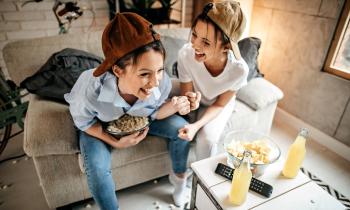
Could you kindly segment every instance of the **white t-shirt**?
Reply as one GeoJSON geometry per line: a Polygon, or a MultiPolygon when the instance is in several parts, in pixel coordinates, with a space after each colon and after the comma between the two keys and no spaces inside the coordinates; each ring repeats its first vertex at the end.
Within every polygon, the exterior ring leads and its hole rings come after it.
{"type": "Polygon", "coordinates": [[[196,61],[194,56],[195,52],[190,43],[186,43],[180,50],[178,56],[178,66],[177,66],[179,77],[180,82],[186,83],[189,82],[193,82],[194,90],[202,93],[201,103],[205,105],[210,105],[214,103],[219,95],[229,90],[237,92],[241,87],[247,84],[247,78],[249,70],[248,66],[244,60],[236,60],[231,50],[227,52],[228,57],[226,65],[223,72],[217,76],[212,76],[208,71],[205,66],[203,62],[196,61]]]}

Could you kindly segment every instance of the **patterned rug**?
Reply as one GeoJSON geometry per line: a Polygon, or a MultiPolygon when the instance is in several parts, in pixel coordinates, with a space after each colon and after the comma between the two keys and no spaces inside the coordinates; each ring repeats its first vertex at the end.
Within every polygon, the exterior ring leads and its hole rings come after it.
{"type": "Polygon", "coordinates": [[[303,168],[301,168],[301,171],[317,184],[330,194],[330,195],[334,197],[345,206],[347,210],[350,210],[350,200],[343,195],[341,194],[333,188],[321,180],[316,176],[314,175],[310,172],[303,168]]]}

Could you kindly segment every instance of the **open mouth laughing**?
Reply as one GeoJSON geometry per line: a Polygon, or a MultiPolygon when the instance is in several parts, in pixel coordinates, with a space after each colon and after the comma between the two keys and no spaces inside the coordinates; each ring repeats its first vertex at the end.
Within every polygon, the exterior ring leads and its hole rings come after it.
{"type": "Polygon", "coordinates": [[[152,88],[140,88],[140,89],[143,94],[148,96],[151,95],[152,91],[152,88]]]}
{"type": "Polygon", "coordinates": [[[196,59],[200,59],[204,57],[206,55],[203,53],[201,53],[197,51],[195,51],[195,57],[196,59]]]}

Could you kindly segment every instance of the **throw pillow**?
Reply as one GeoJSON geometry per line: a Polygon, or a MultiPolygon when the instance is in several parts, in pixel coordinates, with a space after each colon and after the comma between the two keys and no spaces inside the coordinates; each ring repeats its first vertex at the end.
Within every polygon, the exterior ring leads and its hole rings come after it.
{"type": "Polygon", "coordinates": [[[53,54],[43,66],[33,75],[27,78],[20,83],[20,87],[25,88],[31,93],[33,93],[43,97],[58,101],[65,102],[63,95],[69,92],[82,72],[89,69],[95,68],[102,63],[102,58],[87,52],[80,50],[67,48],[53,54]]]}
{"type": "Polygon", "coordinates": [[[262,78],[254,78],[245,86],[240,89],[237,94],[237,98],[241,101],[248,105],[250,107],[255,110],[259,110],[272,103],[283,98],[283,92],[277,87],[270,82],[262,78]]]}
{"type": "Polygon", "coordinates": [[[257,60],[261,43],[261,39],[254,37],[249,37],[241,40],[238,43],[241,55],[248,65],[249,69],[248,77],[247,79],[249,82],[252,78],[259,77],[263,77],[264,75],[260,73],[258,66],[258,62],[257,60]]]}
{"type": "Polygon", "coordinates": [[[161,36],[161,40],[163,44],[166,51],[165,68],[166,72],[172,77],[177,77],[177,74],[176,69],[177,71],[176,67],[174,72],[173,65],[176,63],[178,55],[178,52],[187,41],[188,40],[174,38],[167,36],[161,36]]]}

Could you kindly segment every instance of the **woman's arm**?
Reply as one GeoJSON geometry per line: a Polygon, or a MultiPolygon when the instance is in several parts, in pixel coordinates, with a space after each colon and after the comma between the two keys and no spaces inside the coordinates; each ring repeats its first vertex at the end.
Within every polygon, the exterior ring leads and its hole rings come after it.
{"type": "Polygon", "coordinates": [[[198,92],[193,92],[194,88],[193,89],[193,84],[192,82],[188,82],[186,83],[180,83],[180,95],[185,96],[187,97],[190,103],[190,110],[192,111],[198,109],[200,104],[201,97],[201,93],[197,91],[198,92]]]}
{"type": "Polygon", "coordinates": [[[177,112],[179,112],[180,115],[184,115],[190,112],[190,103],[187,98],[188,97],[182,96],[175,96],[170,100],[169,100],[162,105],[159,109],[156,116],[156,119],[161,120],[159,119],[163,119],[176,113],[177,112]]]}
{"type": "Polygon", "coordinates": [[[193,84],[194,83],[190,82],[184,83],[180,82],[180,95],[185,96],[187,92],[192,92],[194,91],[193,84]]]}
{"type": "MultiPolygon", "coordinates": [[[[219,95],[217,99],[212,105],[207,108],[201,118],[195,122],[191,124],[185,125],[185,127],[179,130],[179,137],[183,139],[189,140],[191,141],[199,129],[216,117],[222,110],[232,98],[235,94],[235,92],[233,91],[227,91],[219,95]]],[[[188,83],[181,83],[180,86],[181,90],[181,94],[185,94],[190,91],[193,91],[193,86],[192,82],[188,83]]]]}
{"type": "Polygon", "coordinates": [[[182,96],[174,96],[171,100],[162,105],[157,114],[156,119],[162,119],[167,117],[177,112],[181,115],[185,115],[189,113],[189,112],[198,108],[201,97],[201,95],[199,92],[195,93],[193,91],[193,87],[192,82],[187,82],[189,83],[180,83],[180,95],[182,96]]]}
{"type": "MultiPolygon", "coordinates": [[[[218,96],[217,100],[210,106],[207,109],[203,115],[199,120],[194,123],[196,126],[200,128],[217,116],[226,105],[232,98],[235,94],[235,92],[233,91],[227,91],[218,96]]],[[[180,83],[180,95],[184,95],[188,92],[193,92],[193,85],[192,81],[187,83],[180,83]]]]}
{"type": "Polygon", "coordinates": [[[146,136],[148,132],[148,127],[142,132],[137,132],[133,134],[117,139],[105,132],[99,122],[97,122],[94,124],[86,130],[84,131],[88,134],[95,137],[108,144],[115,148],[124,148],[136,145],[137,144],[146,137],[146,136]]]}
{"type": "Polygon", "coordinates": [[[227,91],[218,96],[217,100],[210,106],[207,108],[203,115],[199,120],[194,123],[197,127],[201,128],[202,127],[217,116],[232,98],[235,94],[235,92],[233,91],[227,91]]]}

